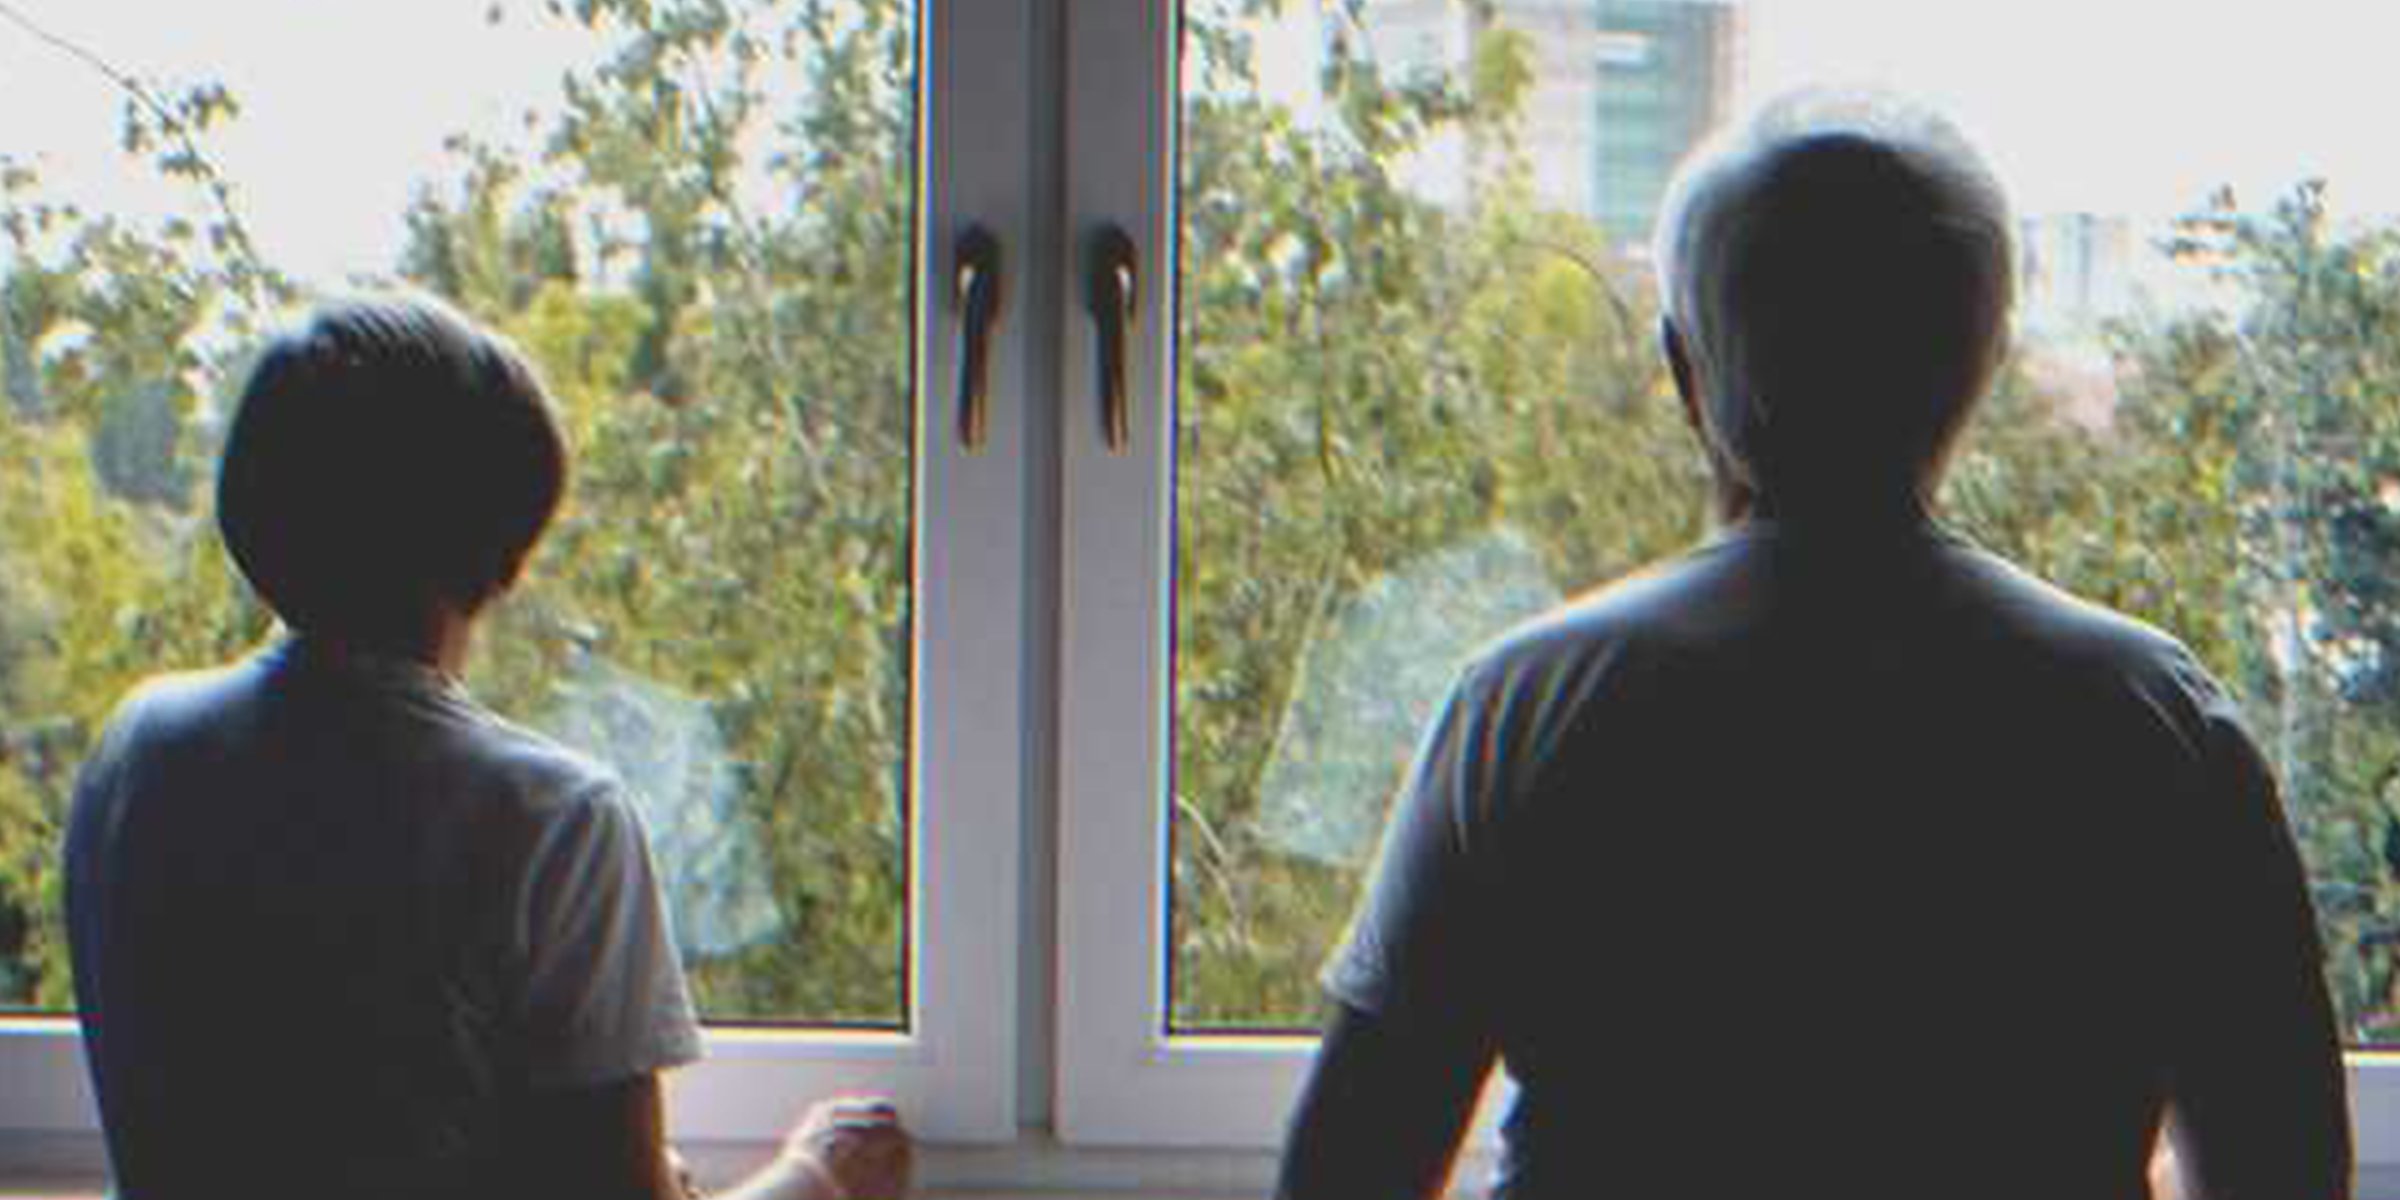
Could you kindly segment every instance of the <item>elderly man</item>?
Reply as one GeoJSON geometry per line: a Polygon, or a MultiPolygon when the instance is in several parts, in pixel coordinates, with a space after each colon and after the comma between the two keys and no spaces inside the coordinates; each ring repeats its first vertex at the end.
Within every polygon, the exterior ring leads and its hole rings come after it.
{"type": "Polygon", "coordinates": [[[1944,461],[2003,356],[2013,285],[2009,218],[1996,183],[1951,127],[1893,100],[1802,96],[1774,105],[1686,168],[1658,229],[1665,349],[1689,419],[1713,465],[1723,529],[1699,549],[1515,632],[1467,667],[1421,750],[1364,910],[1326,977],[1337,1012],[1292,1126],[1281,1179],[1285,1197],[1426,1197],[1440,1188],[1488,1068],[1501,1058],[1522,1088],[1506,1123],[1499,1194],[1508,1197],[2141,1197],[2164,1113],[2177,1112],[2182,1163],[2203,1196],[2326,1200],[2351,1186],[2344,1076],[2301,868],[2269,772],[2222,689],[2165,633],[2070,597],[1946,533],[1929,515],[1944,461]]]}

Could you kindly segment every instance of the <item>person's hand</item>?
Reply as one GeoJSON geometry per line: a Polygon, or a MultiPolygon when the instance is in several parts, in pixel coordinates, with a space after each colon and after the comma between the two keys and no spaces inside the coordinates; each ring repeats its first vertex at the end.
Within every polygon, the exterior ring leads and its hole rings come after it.
{"type": "Polygon", "coordinates": [[[676,1147],[670,1145],[663,1149],[667,1167],[680,1191],[680,1195],[690,1200],[703,1195],[687,1160],[676,1147]]]}
{"type": "Polygon", "coordinates": [[[912,1162],[912,1142],[891,1102],[879,1097],[846,1096],[832,1098],[813,1105],[786,1141],[782,1156],[808,1184],[800,1193],[809,1200],[901,1200],[907,1194],[912,1162]]]}

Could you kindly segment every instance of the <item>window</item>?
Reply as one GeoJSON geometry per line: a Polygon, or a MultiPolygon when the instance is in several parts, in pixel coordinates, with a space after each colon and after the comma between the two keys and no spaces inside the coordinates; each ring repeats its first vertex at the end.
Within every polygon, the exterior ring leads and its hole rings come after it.
{"type": "MultiPolygon", "coordinates": [[[[12,124],[0,212],[0,347],[7,369],[7,639],[0,816],[0,1004],[30,1014],[0,1051],[73,1067],[71,1023],[40,1017],[71,1005],[54,862],[74,771],[116,696],[149,671],[222,662],[268,636],[268,617],[224,566],[206,494],[230,399],[261,329],[328,290],[397,279],[435,291],[516,339],[543,370],[577,456],[569,503],[522,585],[488,623],[467,683],[491,707],[611,763],[641,801],[715,1056],[676,1081],[702,1133],[767,1136],[812,1090],[873,1085],[913,1092],[929,1128],[982,1137],[1010,1133],[1012,994],[970,1001],[964,981],[1011,978],[1017,742],[955,714],[1015,720],[1013,631],[982,626],[1019,574],[1014,434],[997,430],[966,464],[956,424],[919,413],[917,377],[955,373],[951,343],[917,338],[918,271],[950,268],[916,236],[976,192],[1010,194],[976,218],[1004,230],[1023,208],[1022,164],[958,151],[1022,127],[1022,84],[942,51],[1017,34],[999,12],[944,9],[923,38],[916,4],[888,0],[727,7],[454,3],[301,14],[234,1],[103,14],[53,4],[7,26],[12,124]],[[129,86],[77,51],[140,73],[129,86]]],[[[992,395],[1016,399],[1013,348],[987,372],[992,395]]]]}
{"type": "MultiPolygon", "coordinates": [[[[711,1063],[676,1077],[685,1135],[766,1138],[803,1095],[838,1086],[895,1089],[937,1140],[1006,1140],[1046,1117],[1070,1145],[1265,1147],[1274,1140],[1308,1054],[1318,966],[1340,935],[1412,740],[1457,658],[1513,621],[1684,545],[1701,530],[1701,470],[1657,364],[1643,235],[1675,159],[1747,99],[1803,79],[1886,81],[1958,114],[2010,186],[2021,215],[2020,347],[1949,487],[1951,516],[1996,550],[2176,631],[2240,691],[2285,777],[2325,921],[2369,1164],[2400,1162],[2400,1083],[2375,1050],[2400,1038],[2400,337],[2400,186],[2361,106],[2394,19],[2328,0],[2220,30],[2159,4],[1944,7],[1838,0],[1563,5],[1530,1],[900,0],[457,0],[296,17],[257,0],[114,13],[25,4],[38,25],[152,82],[119,153],[121,91],[21,21],[0,28],[0,387],[0,999],[30,1015],[66,1004],[52,849],[73,767],[115,693],[149,669],[222,660],[265,630],[210,545],[203,490],[227,388],[260,324],[282,301],[360,271],[418,279],[515,335],[545,366],[579,447],[575,506],[484,643],[472,685],[498,707],[612,760],[643,789],[715,1043],[711,1063]],[[977,354],[964,246],[976,226],[998,247],[999,318],[977,354]]],[[[88,1128],[72,1025],[22,1014],[0,1032],[0,1128],[88,1128]]]]}
{"type": "Polygon", "coordinates": [[[1065,728],[1114,731],[1065,746],[1065,1000],[1061,1124],[1070,1137],[1137,1143],[1273,1139],[1319,1008],[1312,977],[1343,927],[1412,739],[1459,656],[1528,613],[1676,550],[1700,530],[1698,467],[1656,360],[1645,234],[1672,161],[1749,97],[1810,79],[1883,81],[1955,112],[2007,180],[2043,269],[2028,272],[2017,352],[1949,484],[1946,511],[1971,535],[2078,590],[2177,630],[2244,698],[2285,779],[2331,951],[2330,973],[2356,1057],[2365,1161],[2394,1155],[2377,1049],[2394,1035],[2395,702],[2400,455],[2387,349],[2400,307],[2400,194],[2355,105],[2373,65],[2322,46],[2372,38],[2383,21],[2326,3],[2240,34],[2170,20],[2158,6],[2009,8],[1975,17],[1868,3],[1684,3],[1651,33],[1677,73],[1673,107],[1593,106],[1613,85],[1597,44],[1567,53],[1550,9],[1497,2],[1448,62],[1451,108],[1379,68],[1384,22],[1420,19],[1408,3],[1289,7],[1260,18],[1189,0],[1181,40],[1158,19],[1076,16],[1076,35],[1125,40],[1094,82],[1070,114],[1107,162],[1175,153],[1147,186],[1075,177],[1071,221],[1122,224],[1153,263],[1135,366],[1144,407],[1121,454],[1070,423],[1065,728]],[[2214,81],[2254,78],[2264,40],[2311,67],[2270,100],[2214,81]],[[1084,103],[1156,96],[1140,116],[1085,117],[1084,103]],[[1231,21],[1244,38],[1201,36],[1231,21]]]}

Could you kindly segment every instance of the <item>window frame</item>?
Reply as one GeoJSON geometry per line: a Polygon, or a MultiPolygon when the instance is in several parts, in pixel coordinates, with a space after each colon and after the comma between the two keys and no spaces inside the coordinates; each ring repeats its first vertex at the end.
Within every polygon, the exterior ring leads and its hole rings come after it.
{"type": "MultiPolygon", "coordinates": [[[[959,354],[958,318],[950,309],[953,232],[979,221],[1010,249],[1024,244],[1031,215],[1031,82],[1019,67],[1031,54],[1033,0],[918,0],[915,31],[918,71],[911,342],[914,418],[908,833],[908,1028],[891,1032],[717,1025],[705,1029],[706,1060],[667,1074],[673,1136],[705,1141],[776,1142],[809,1099],[833,1092],[871,1090],[892,1094],[926,1138],[957,1142],[1002,1142],[1018,1135],[1017,1003],[1020,815],[1026,766],[1023,612],[1026,591],[1028,355],[1005,305],[989,363],[987,443],[975,451],[962,446],[953,401],[959,354]]],[[[0,1135],[93,1134],[98,1124],[74,1017],[21,1015],[0,1022],[0,1135]]],[[[1022,289],[1004,262],[1003,289],[1022,289]]]]}
{"type": "MultiPolygon", "coordinates": [[[[1062,623],[1059,652],[1058,1014],[1055,1130],[1066,1143],[1102,1147],[1272,1149],[1314,1055],[1313,1036],[1180,1036],[1167,1030],[1171,832],[1165,796],[1171,780],[1174,391],[1179,238],[1176,217],[1180,5],[1161,2],[1069,5],[1065,16],[1069,319],[1062,333],[1062,623]],[[1102,429],[1098,331],[1084,304],[1089,239],[1109,227],[1124,231],[1137,248],[1137,320],[1126,350],[1131,437],[1122,453],[1107,447],[1102,429]]],[[[1476,1127],[1477,1144],[1489,1147],[1507,1085],[1496,1071],[1476,1127]]]]}
{"type": "Polygon", "coordinates": [[[1061,351],[1062,605],[1058,681],[1059,892],[1057,1004],[1061,1029],[1055,1121],[1062,1141],[1108,1145],[1259,1145],[1267,1139],[1266,1113],[1297,1086],[1306,1046],[1295,1040],[1262,1041],[1218,1055],[1191,1054],[1166,1037],[1168,828],[1162,799],[1169,784],[1170,598],[1165,591],[1172,551],[1173,434],[1169,391],[1177,268],[1174,204],[1178,17],[1173,0],[1069,6],[1065,26],[1066,223],[1070,285],[1081,285],[1087,239],[1112,225],[1130,237],[1137,255],[1136,324],[1125,348],[1130,438],[1121,454],[1105,445],[1100,416],[1097,331],[1082,286],[1074,286],[1061,351]]]}
{"type": "MultiPolygon", "coordinates": [[[[1126,230],[1139,252],[1141,321],[1126,364],[1133,396],[1132,445],[1112,455],[1099,439],[1095,329],[1082,304],[1080,256],[1070,270],[1071,310],[1062,338],[1063,603],[1068,617],[1060,630],[1058,1010],[1066,1037],[1056,1049],[1056,1129],[1067,1143],[1110,1147],[1268,1149],[1277,1145],[1314,1051],[1313,1037],[1176,1035],[1168,1032],[1169,994],[1173,665],[1174,441],[1179,93],[1178,0],[1067,6],[1067,229],[1076,243],[1107,224],[1126,230]]],[[[2361,1195],[2400,1197],[2400,1051],[2348,1050],[2361,1195]]],[[[1491,1150],[1508,1084],[1496,1070],[1472,1135],[1476,1149],[1491,1150]]],[[[1741,1080],[1725,1082],[1728,1112],[1741,1111],[1741,1080]]],[[[1973,1072],[1972,1055],[1960,1054],[1957,1069],[1973,1072]]]]}
{"type": "MultiPolygon", "coordinates": [[[[705,1144],[773,1143],[805,1100],[833,1089],[891,1092],[933,1148],[934,1175],[981,1186],[1073,1179],[1214,1180],[1218,1163],[1239,1161],[1243,1180],[1275,1145],[1314,1049],[1309,1037],[1173,1037],[1166,1032],[1172,611],[1173,348],[1177,330],[1176,140],[1180,121],[1177,0],[918,0],[918,211],[913,324],[916,424],[910,863],[910,1032],[709,1029],[709,1061],[671,1074],[673,1135],[705,1144]],[[1006,302],[991,358],[989,445],[970,454],[956,437],[957,318],[949,309],[951,238],[972,221],[990,227],[1003,244],[1006,302]],[[1107,223],[1125,229],[1138,248],[1138,324],[1128,351],[1132,445],[1115,455],[1101,441],[1094,330],[1084,304],[1084,238],[1107,223]],[[1027,600],[1055,581],[1055,633],[1027,600]],[[1041,867],[1044,836],[1056,837],[1055,881],[1041,867]],[[1055,789],[1030,786],[1054,755],[1055,789]],[[1021,1035],[1027,1026],[1052,1030],[1048,1049],[1021,1035]],[[1040,494],[1056,487],[1055,526],[1040,494]]],[[[21,1135],[97,1133],[78,1036],[71,1018],[0,1018],[0,1163],[21,1135]]],[[[2349,1053],[2362,1194],[2400,1197],[2400,1052],[2349,1053]]],[[[1742,1080],[1723,1081],[1728,1115],[1743,1113],[1742,1080]]]]}

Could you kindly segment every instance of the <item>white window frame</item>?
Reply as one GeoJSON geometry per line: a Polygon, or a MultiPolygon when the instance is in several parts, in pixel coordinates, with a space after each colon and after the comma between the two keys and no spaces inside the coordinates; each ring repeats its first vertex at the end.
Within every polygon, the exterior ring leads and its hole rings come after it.
{"type": "Polygon", "coordinates": [[[1166,1037],[1169,736],[1172,424],[1169,391],[1175,297],[1174,168],[1177,23],[1172,0],[1070,5],[1066,20],[1068,319],[1061,338],[1062,608],[1059,668],[1059,1016],[1057,1130],[1063,1141],[1107,1145],[1263,1145],[1301,1071],[1305,1044],[1278,1039],[1196,1052],[1166,1037]],[[1084,311],[1087,239],[1111,225],[1130,237],[1137,255],[1136,326],[1127,341],[1130,443],[1119,454],[1106,445],[1101,425],[1095,324],[1084,311]]]}
{"type": "MultiPolygon", "coordinates": [[[[1059,678],[1059,943],[1056,1129],[1063,1142],[1092,1146],[1261,1149],[1275,1147],[1314,1052],[1312,1037],[1175,1037],[1166,1030],[1170,848],[1167,795],[1171,780],[1173,365],[1177,258],[1174,150],[1180,118],[1178,13],[1173,0],[1070,4],[1066,14],[1068,307],[1062,350],[1063,606],[1059,678]],[[1101,425],[1096,326],[1083,308],[1088,239],[1112,226],[1130,236],[1137,253],[1137,318],[1125,366],[1131,395],[1130,444],[1120,452],[1107,447],[1101,425]]],[[[1488,1142],[1498,1106],[1486,1098],[1479,1139],[1488,1142]]]]}
{"type": "MultiPolygon", "coordinates": [[[[960,324],[949,303],[953,236],[974,221],[993,231],[1006,251],[1025,245],[1030,210],[1032,83],[1021,68],[1033,49],[1032,0],[919,0],[915,308],[913,334],[916,380],[909,847],[909,1018],[906,1030],[886,1033],[807,1029],[710,1028],[705,1061],[668,1074],[672,1136],[711,1142],[773,1142],[811,1097],[869,1089],[894,1095],[925,1138],[953,1142],[1003,1141],[1017,1137],[1018,860],[1026,758],[1023,617],[1027,555],[1026,401],[1032,390],[1021,320],[1005,305],[990,361],[988,443],[973,453],[961,445],[955,407],[960,324]]],[[[78,1030],[71,1017],[0,1019],[0,1135],[89,1135],[98,1132],[78,1030]]],[[[1003,260],[1003,289],[1019,294],[1026,263],[1003,260]]]]}
{"type": "MultiPolygon", "coordinates": [[[[1171,603],[1177,30],[1176,0],[921,0],[916,307],[917,427],[910,851],[911,1025],[905,1034],[710,1029],[708,1062],[671,1075],[673,1135],[702,1144],[771,1144],[806,1100],[836,1089],[893,1093],[929,1143],[931,1177],[978,1188],[1040,1182],[1137,1194],[1159,1187],[1249,1188],[1258,1184],[1314,1050],[1311,1038],[1172,1037],[1167,1034],[1171,603]],[[951,239],[977,221],[1001,240],[1007,301],[991,360],[989,444],[976,454],[959,445],[954,401],[959,327],[949,307],[951,239]],[[1140,318],[1129,350],[1132,443],[1123,455],[1102,444],[1092,323],[1084,311],[1084,238],[1112,224],[1136,243],[1140,318]],[[1025,598],[1042,595],[1052,556],[1061,613],[1054,642],[1025,598]],[[1055,753],[1055,793],[1029,790],[1044,753],[1055,753]],[[1040,871],[1043,831],[1057,836],[1055,887],[1040,871]],[[1025,888],[1055,904],[1055,929],[1035,928],[1043,903],[1019,904],[1025,888]],[[1060,493],[1056,528],[1040,521],[1046,484],[1060,493]],[[1032,312],[1026,298],[1056,298],[1058,312],[1032,312]],[[1058,211],[1037,209],[1056,183],[1058,211]],[[1054,673],[1026,669],[1053,654],[1054,673]]],[[[0,1172],[9,1137],[97,1134],[78,1035],[70,1019],[0,1019],[0,1172]]],[[[2350,1054],[2363,1195],[2400,1198],[2400,1053],[2350,1054]]],[[[1742,1080],[1723,1086],[1729,1119],[1743,1118],[1742,1080]]]]}

